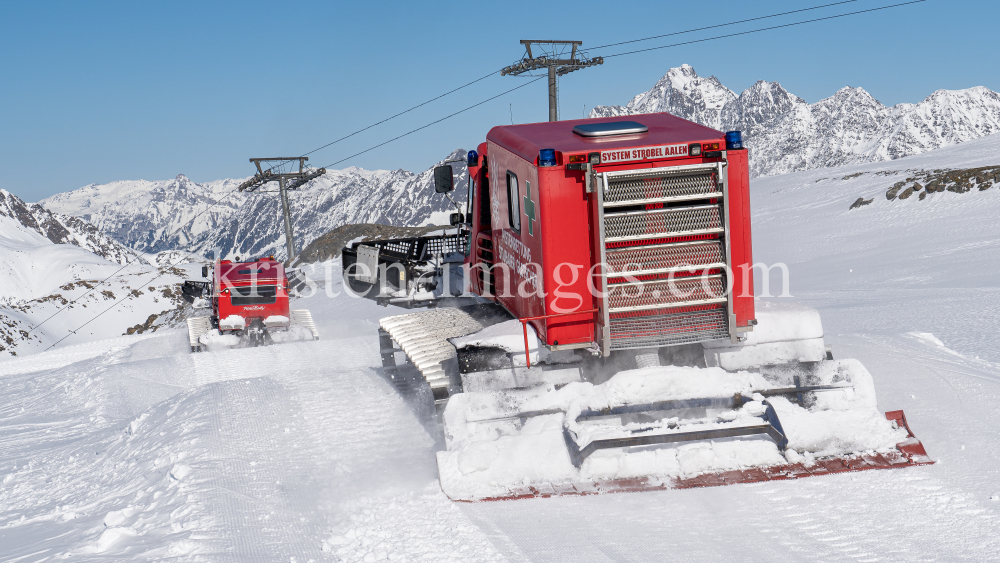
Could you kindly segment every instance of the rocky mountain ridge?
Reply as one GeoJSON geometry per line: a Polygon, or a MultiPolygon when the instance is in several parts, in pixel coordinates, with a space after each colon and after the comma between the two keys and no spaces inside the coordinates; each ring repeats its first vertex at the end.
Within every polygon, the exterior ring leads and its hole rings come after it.
{"type": "Polygon", "coordinates": [[[71,244],[85,249],[107,260],[121,264],[140,262],[145,263],[135,251],[108,235],[86,220],[76,216],[53,212],[38,203],[29,204],[7,191],[0,188],[0,217],[6,217],[25,231],[36,233],[55,244],[71,244]]]}

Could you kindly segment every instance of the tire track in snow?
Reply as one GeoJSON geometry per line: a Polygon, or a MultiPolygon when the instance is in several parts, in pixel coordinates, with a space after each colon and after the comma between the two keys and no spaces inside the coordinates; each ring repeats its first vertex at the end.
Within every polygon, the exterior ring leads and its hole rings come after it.
{"type": "Polygon", "coordinates": [[[229,555],[235,561],[286,561],[293,557],[306,561],[320,556],[318,544],[304,534],[297,515],[299,507],[290,502],[286,481],[294,478],[295,447],[289,447],[279,427],[283,411],[291,406],[289,393],[270,378],[255,378],[212,385],[216,401],[216,425],[219,474],[213,485],[214,492],[224,510],[227,531],[233,542],[229,555]]]}
{"type": "Polygon", "coordinates": [[[296,396],[300,407],[300,428],[313,444],[317,474],[325,475],[315,490],[326,526],[319,537],[328,556],[340,561],[364,561],[375,560],[487,562],[505,561],[478,527],[468,521],[438,487],[433,452],[434,442],[396,392],[372,367],[380,364],[375,336],[326,342],[323,363],[290,362],[282,380],[286,388],[296,396]]]}
{"type": "Polygon", "coordinates": [[[768,515],[776,521],[769,535],[771,540],[799,561],[933,561],[947,559],[986,561],[1000,561],[1000,523],[994,514],[980,506],[969,495],[943,483],[932,468],[910,468],[804,479],[797,483],[770,483],[749,487],[762,503],[784,506],[785,510],[774,510],[768,515]]]}
{"type": "Polygon", "coordinates": [[[333,523],[348,517],[344,510],[346,499],[423,486],[434,476],[432,442],[394,391],[368,366],[378,357],[375,343],[362,338],[345,341],[299,343],[255,349],[232,350],[194,355],[196,383],[210,387],[215,396],[213,422],[218,477],[211,483],[213,501],[224,519],[230,546],[225,556],[240,561],[307,560],[324,557],[319,550],[333,523]]]}
{"type": "Polygon", "coordinates": [[[308,561],[320,558],[319,542],[303,523],[301,495],[297,494],[296,487],[307,487],[311,475],[305,447],[291,433],[292,421],[299,409],[294,394],[284,387],[282,380],[290,350],[279,347],[233,350],[195,355],[196,371],[194,375],[198,384],[210,386],[214,395],[213,422],[217,469],[211,488],[213,501],[225,522],[225,532],[231,544],[225,556],[234,561],[308,561]]]}

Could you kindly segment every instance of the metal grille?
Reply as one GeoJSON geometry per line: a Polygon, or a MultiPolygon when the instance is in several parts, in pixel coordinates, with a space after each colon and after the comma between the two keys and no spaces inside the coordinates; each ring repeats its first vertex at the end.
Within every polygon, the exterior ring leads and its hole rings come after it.
{"type": "Polygon", "coordinates": [[[467,246],[468,242],[468,232],[454,235],[447,235],[440,238],[428,238],[425,252],[432,255],[451,253],[463,252],[467,246]]]}
{"type": "Polygon", "coordinates": [[[702,311],[664,315],[611,319],[610,325],[611,339],[610,349],[614,350],[666,346],[729,338],[727,316],[724,307],[702,311]]]}
{"type": "Polygon", "coordinates": [[[686,305],[692,303],[717,302],[726,302],[725,286],[720,274],[710,276],[693,276],[689,277],[609,285],[609,312],[629,311],[686,305]]]}
{"type": "Polygon", "coordinates": [[[386,240],[367,241],[358,244],[378,247],[382,253],[394,254],[398,257],[413,260],[425,260],[431,257],[449,253],[464,252],[468,242],[468,233],[459,233],[461,234],[386,240]]]}
{"type": "Polygon", "coordinates": [[[610,273],[637,275],[668,271],[689,266],[720,266],[725,265],[722,242],[717,240],[699,242],[618,248],[606,250],[606,259],[610,273]]]}
{"type": "Polygon", "coordinates": [[[606,206],[612,206],[626,202],[649,200],[667,200],[673,198],[683,199],[700,196],[708,196],[718,194],[719,190],[716,175],[711,173],[707,173],[682,175],[676,174],[663,174],[651,177],[644,177],[640,175],[621,176],[608,178],[608,187],[606,191],[604,200],[606,206]]]}
{"type": "Polygon", "coordinates": [[[240,306],[244,305],[267,304],[276,303],[277,287],[273,285],[263,285],[257,286],[253,285],[251,286],[229,287],[231,294],[231,304],[240,306]]]}
{"type": "Polygon", "coordinates": [[[656,238],[669,234],[674,235],[722,232],[724,230],[719,205],[703,205],[699,206],[670,208],[658,210],[649,210],[614,214],[605,213],[605,242],[611,242],[622,240],[656,238]]]}

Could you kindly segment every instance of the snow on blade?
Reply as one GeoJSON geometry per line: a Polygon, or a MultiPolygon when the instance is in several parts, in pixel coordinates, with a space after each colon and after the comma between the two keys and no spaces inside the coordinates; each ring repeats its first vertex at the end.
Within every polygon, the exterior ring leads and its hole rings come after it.
{"type": "Polygon", "coordinates": [[[756,392],[780,386],[758,373],[742,372],[730,373],[719,368],[655,367],[619,372],[604,384],[571,383],[560,389],[461,394],[452,399],[445,412],[445,426],[450,432],[449,451],[437,453],[443,491],[456,501],[514,496],[514,492],[528,486],[542,490],[572,485],[641,477],[661,482],[689,478],[705,473],[774,466],[796,461],[864,452],[893,452],[907,437],[906,430],[894,426],[876,407],[871,376],[855,359],[824,363],[811,375],[824,384],[839,382],[853,386],[849,389],[817,393],[815,405],[805,408],[779,396],[767,399],[777,412],[789,442],[787,452],[782,451],[768,438],[732,439],[662,445],[654,447],[598,450],[577,469],[573,466],[564,441],[564,424],[581,445],[608,438],[756,425],[765,408],[759,395],[736,410],[702,413],[701,419],[689,423],[641,421],[602,425],[576,422],[582,412],[621,406],[716,397],[723,399],[739,394],[749,398],[756,392]],[[531,417],[518,429],[517,412],[554,411],[531,417]]]}

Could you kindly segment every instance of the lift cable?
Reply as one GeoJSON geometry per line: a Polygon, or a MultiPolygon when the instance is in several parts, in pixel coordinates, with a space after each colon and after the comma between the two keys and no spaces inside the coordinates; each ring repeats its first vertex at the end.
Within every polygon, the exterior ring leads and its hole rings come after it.
{"type": "Polygon", "coordinates": [[[911,1],[841,14],[778,25],[746,31],[677,43],[673,44],[630,51],[608,55],[603,55],[604,58],[608,58],[628,55],[685,45],[732,37],[756,33],[771,30],[828,20],[854,15],[872,12],[924,2],[928,0],[913,0],[911,1]]]}
{"type": "Polygon", "coordinates": [[[345,161],[385,145],[448,119],[519,89],[545,78],[545,76],[539,76],[534,79],[496,95],[429,123],[376,145],[327,165],[323,168],[330,168],[345,161]]]}
{"type": "Polygon", "coordinates": [[[843,1],[779,13],[731,22],[676,32],[660,35],[608,44],[589,48],[595,50],[615,46],[639,42],[666,37],[680,35],[700,31],[766,19],[802,12],[814,10],[859,1],[857,0],[845,0],[843,1]]]}
{"type": "MultiPolygon", "coordinates": [[[[502,67],[467,83],[397,113],[382,120],[357,130],[301,155],[306,156],[350,138],[356,135],[427,105],[442,98],[480,82],[501,72],[502,67]]],[[[844,1],[762,16],[715,25],[692,29],[661,35],[598,46],[590,49],[598,49],[670,36],[691,33],[704,30],[728,26],[818,9],[854,2],[859,0],[844,0],[844,1]]]]}

